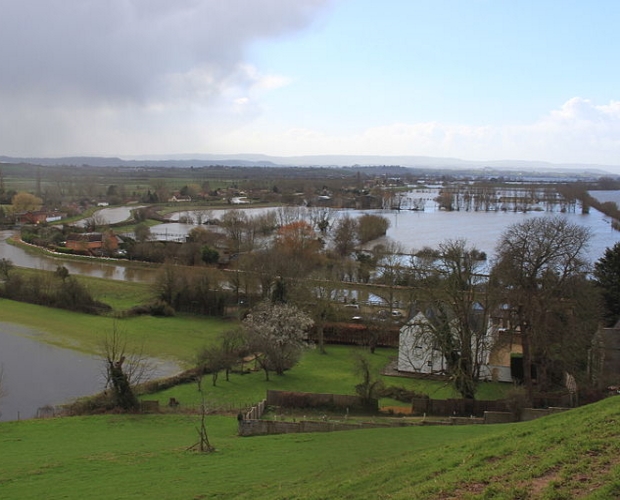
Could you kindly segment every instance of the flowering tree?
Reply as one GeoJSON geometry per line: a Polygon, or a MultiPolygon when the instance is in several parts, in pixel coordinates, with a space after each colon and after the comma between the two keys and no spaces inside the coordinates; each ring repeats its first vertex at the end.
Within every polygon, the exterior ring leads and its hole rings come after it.
{"type": "Polygon", "coordinates": [[[291,368],[298,362],[305,344],[304,340],[306,331],[313,325],[312,319],[297,307],[287,304],[263,302],[253,309],[243,322],[243,326],[249,350],[255,354],[258,362],[265,373],[266,380],[269,380],[269,372],[274,371],[279,375],[283,375],[285,371],[291,368]]]}

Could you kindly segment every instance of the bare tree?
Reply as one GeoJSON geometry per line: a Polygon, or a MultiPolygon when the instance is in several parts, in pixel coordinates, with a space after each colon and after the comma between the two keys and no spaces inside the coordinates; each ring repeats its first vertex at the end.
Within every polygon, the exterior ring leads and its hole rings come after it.
{"type": "MultiPolygon", "coordinates": [[[[481,274],[481,261],[477,260],[478,250],[468,247],[464,240],[446,241],[440,245],[437,259],[421,259],[412,267],[413,282],[418,290],[417,308],[419,312],[409,324],[408,334],[412,337],[409,347],[413,350],[411,363],[428,362],[433,360],[420,358],[439,354],[438,363],[432,363],[433,369],[445,372],[451,379],[456,390],[465,398],[474,398],[481,368],[491,347],[487,335],[489,314],[492,308],[487,291],[487,278],[481,274]]],[[[400,357],[408,355],[401,352],[400,357]]],[[[401,346],[402,351],[407,346],[401,346]]]]}
{"type": "Polygon", "coordinates": [[[345,257],[351,254],[357,245],[358,241],[357,236],[358,224],[357,220],[347,215],[338,219],[334,227],[333,236],[334,247],[336,251],[341,257],[345,257]]]}
{"type": "Polygon", "coordinates": [[[242,329],[225,330],[220,336],[217,344],[205,347],[198,353],[197,361],[202,373],[210,373],[212,377],[212,385],[216,386],[220,371],[225,371],[226,381],[229,381],[229,375],[234,367],[246,353],[246,346],[242,329]]]}
{"type": "Polygon", "coordinates": [[[89,217],[84,221],[84,227],[89,231],[95,231],[104,227],[109,224],[107,220],[100,212],[95,212],[89,217]]]}
{"type": "Polygon", "coordinates": [[[555,365],[555,372],[562,364],[565,369],[570,369],[562,360],[563,351],[575,351],[575,345],[567,349],[567,342],[581,338],[587,345],[592,322],[582,315],[584,309],[578,302],[577,296],[584,297],[585,275],[588,270],[585,254],[590,234],[587,228],[568,222],[564,217],[532,217],[521,223],[510,226],[504,233],[497,247],[497,261],[493,269],[494,282],[499,286],[514,314],[522,337],[524,382],[531,397],[532,393],[532,366],[536,367],[539,386],[545,388],[550,381],[549,372],[555,365]]]}
{"type": "Polygon", "coordinates": [[[325,235],[330,227],[332,226],[338,215],[338,212],[327,207],[316,207],[316,206],[309,209],[309,216],[312,223],[320,232],[321,234],[325,235]]]}
{"type": "Polygon", "coordinates": [[[374,400],[379,399],[381,391],[384,387],[383,381],[376,377],[373,372],[371,360],[366,356],[360,353],[354,353],[355,373],[361,377],[361,382],[355,386],[355,390],[365,406],[370,406],[374,400]]]}
{"type": "Polygon", "coordinates": [[[111,401],[114,407],[127,411],[132,411],[137,409],[139,405],[135,392],[135,386],[149,378],[153,371],[153,367],[144,353],[143,347],[133,348],[129,346],[126,334],[120,331],[115,321],[110,332],[106,333],[101,344],[100,351],[105,370],[106,382],[105,387],[111,391],[111,401]]]}

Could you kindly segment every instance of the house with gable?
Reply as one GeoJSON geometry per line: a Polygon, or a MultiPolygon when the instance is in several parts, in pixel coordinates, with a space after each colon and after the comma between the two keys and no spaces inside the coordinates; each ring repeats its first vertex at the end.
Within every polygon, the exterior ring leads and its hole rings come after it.
{"type": "Polygon", "coordinates": [[[67,236],[66,247],[77,252],[86,253],[93,255],[103,253],[114,252],[118,249],[121,242],[119,237],[112,231],[108,231],[103,233],[98,232],[78,233],[73,233],[67,236]]]}
{"type": "MultiPolygon", "coordinates": [[[[521,339],[517,329],[511,328],[508,319],[507,309],[501,308],[490,317],[483,336],[472,340],[472,354],[480,367],[479,380],[511,382],[515,379],[519,379],[523,376],[521,339]]],[[[399,335],[399,348],[397,368],[399,372],[443,376],[448,376],[448,362],[437,341],[437,335],[433,332],[432,317],[433,311],[419,311],[401,327],[399,335]]],[[[456,325],[449,326],[455,336],[457,335],[456,325]]]]}
{"type": "Polygon", "coordinates": [[[56,210],[36,210],[34,211],[28,211],[18,214],[18,219],[19,223],[24,224],[37,224],[55,222],[59,221],[67,215],[56,210]]]}

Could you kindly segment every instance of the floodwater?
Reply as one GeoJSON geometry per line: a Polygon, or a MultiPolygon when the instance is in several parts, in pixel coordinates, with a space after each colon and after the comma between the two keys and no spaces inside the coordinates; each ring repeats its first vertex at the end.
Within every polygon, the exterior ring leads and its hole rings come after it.
{"type": "MultiPolygon", "coordinates": [[[[3,374],[2,384],[4,396],[0,398],[0,421],[5,421],[32,418],[36,416],[38,409],[47,405],[52,406],[64,403],[79,397],[93,394],[102,390],[105,382],[101,360],[96,357],[46,344],[44,340],[49,334],[10,323],[0,322],[0,364],[3,374]]],[[[153,360],[155,368],[152,378],[167,376],[179,371],[179,367],[172,363],[153,360]]]]}
{"type": "Polygon", "coordinates": [[[38,408],[48,405],[53,406],[77,397],[92,394],[103,388],[104,381],[100,362],[94,358],[72,351],[51,346],[42,342],[20,335],[43,335],[27,328],[0,322],[0,361],[3,371],[3,390],[6,394],[0,400],[0,421],[30,418],[35,416],[38,408]]]}
{"type": "MultiPolygon", "coordinates": [[[[96,211],[94,215],[100,224],[116,224],[128,220],[131,216],[131,211],[143,207],[143,204],[139,206],[125,206],[108,208],[104,208],[96,211]]],[[[83,219],[76,222],[75,225],[81,227],[85,226],[89,218],[83,219]]]]}
{"type": "MultiPolygon", "coordinates": [[[[403,210],[338,210],[339,217],[347,214],[355,217],[370,213],[386,217],[391,222],[386,237],[368,243],[370,247],[392,241],[401,244],[403,253],[412,253],[425,247],[437,248],[439,244],[448,240],[465,239],[469,244],[485,252],[491,259],[502,234],[509,226],[533,217],[558,216],[563,217],[573,223],[589,228],[591,235],[587,257],[593,262],[602,256],[606,248],[611,247],[620,240],[620,232],[612,229],[610,219],[603,214],[593,209],[587,214],[581,214],[578,208],[576,213],[565,213],[538,211],[521,212],[505,211],[439,211],[430,197],[423,211],[403,210]]],[[[161,235],[167,234],[168,239],[181,240],[196,225],[175,222],[170,224],[162,224],[151,228],[152,232],[161,235]]],[[[274,208],[252,209],[248,216],[275,210],[274,208]]],[[[171,220],[179,220],[179,214],[184,215],[188,212],[182,212],[173,216],[171,220]]],[[[215,218],[222,215],[216,211],[212,211],[215,218]]]]}
{"type": "Polygon", "coordinates": [[[155,282],[155,271],[151,269],[139,269],[129,266],[118,265],[111,261],[107,262],[100,259],[84,260],[77,260],[67,259],[60,256],[50,256],[46,254],[30,253],[19,247],[9,244],[6,240],[13,235],[13,231],[0,231],[0,258],[10,259],[15,266],[51,271],[56,270],[57,266],[62,265],[67,268],[70,274],[74,274],[116,280],[136,282],[151,283],[155,282]]]}

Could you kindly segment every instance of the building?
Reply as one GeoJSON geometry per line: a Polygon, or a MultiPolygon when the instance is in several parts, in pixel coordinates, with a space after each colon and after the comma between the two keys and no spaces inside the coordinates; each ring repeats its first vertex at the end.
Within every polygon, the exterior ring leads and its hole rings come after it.
{"type": "Polygon", "coordinates": [[[92,254],[110,254],[118,250],[120,239],[111,231],[103,233],[94,232],[84,233],[73,233],[68,236],[66,242],[66,247],[77,252],[92,254]]]}
{"type": "Polygon", "coordinates": [[[592,358],[591,362],[593,378],[597,381],[597,385],[601,388],[612,387],[620,387],[620,321],[612,327],[606,328],[601,327],[594,336],[592,350],[592,358]]]}
{"type": "Polygon", "coordinates": [[[18,214],[18,219],[19,223],[24,224],[37,224],[55,222],[60,220],[67,215],[56,210],[49,211],[45,210],[37,210],[35,211],[29,211],[18,214]]]}
{"type": "MultiPolygon", "coordinates": [[[[507,382],[522,378],[523,373],[522,362],[522,350],[520,334],[503,320],[507,315],[501,309],[496,315],[490,319],[483,338],[473,339],[472,351],[480,367],[480,380],[507,382]]],[[[399,339],[398,370],[402,372],[442,376],[448,375],[448,363],[438,344],[429,319],[424,313],[418,311],[400,330],[399,339]]],[[[456,328],[452,329],[456,336],[456,328]]]]}

